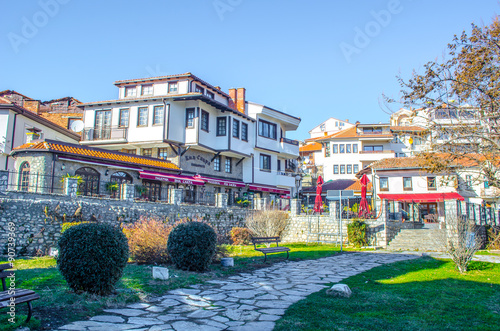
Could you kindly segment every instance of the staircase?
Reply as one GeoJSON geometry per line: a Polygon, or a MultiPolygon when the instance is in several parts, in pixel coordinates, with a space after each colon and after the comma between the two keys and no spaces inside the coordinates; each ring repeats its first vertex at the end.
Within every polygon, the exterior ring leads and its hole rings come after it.
{"type": "Polygon", "coordinates": [[[387,249],[392,250],[404,250],[427,251],[445,251],[445,247],[443,241],[444,230],[438,229],[424,229],[402,229],[388,245],[387,249]]]}

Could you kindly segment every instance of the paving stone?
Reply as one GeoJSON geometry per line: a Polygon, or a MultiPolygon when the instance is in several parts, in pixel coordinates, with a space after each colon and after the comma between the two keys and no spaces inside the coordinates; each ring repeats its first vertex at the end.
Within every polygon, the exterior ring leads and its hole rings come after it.
{"type": "Polygon", "coordinates": [[[217,312],[210,311],[204,310],[197,310],[187,315],[187,318],[198,318],[196,319],[203,318],[209,318],[213,316],[217,315],[217,312]]]}
{"type": "Polygon", "coordinates": [[[241,299],[249,299],[255,297],[259,292],[255,290],[242,290],[244,291],[240,291],[230,292],[228,294],[229,296],[234,297],[241,299]]]}
{"type": "Polygon", "coordinates": [[[258,311],[265,314],[276,315],[284,315],[285,313],[285,309],[262,309],[258,311]]]}
{"type": "Polygon", "coordinates": [[[273,322],[261,321],[263,322],[254,322],[248,323],[244,325],[230,328],[229,330],[240,331],[253,331],[257,330],[262,331],[271,331],[274,329],[275,323],[273,322]]]}
{"type": "Polygon", "coordinates": [[[172,323],[172,328],[177,331],[217,331],[221,330],[220,328],[212,326],[204,325],[200,325],[192,322],[184,321],[179,321],[172,323]]]}
{"type": "Polygon", "coordinates": [[[275,315],[266,314],[262,314],[259,318],[260,321],[275,321],[281,318],[281,316],[275,315]]]}
{"type": "Polygon", "coordinates": [[[211,304],[205,301],[197,301],[188,299],[184,299],[183,302],[184,303],[191,306],[198,307],[207,307],[211,304]]]}
{"type": "Polygon", "coordinates": [[[156,306],[152,306],[148,308],[145,310],[156,313],[160,313],[166,310],[167,309],[162,307],[156,306]]]}
{"type": "Polygon", "coordinates": [[[246,285],[238,283],[231,283],[233,284],[224,285],[222,288],[221,286],[221,290],[227,291],[228,290],[247,290],[252,289],[247,285],[246,285]]]}
{"type": "Polygon", "coordinates": [[[135,309],[105,309],[104,311],[109,313],[113,313],[130,317],[134,317],[146,314],[146,311],[139,310],[135,309]]]}
{"type": "Polygon", "coordinates": [[[117,323],[122,323],[126,321],[121,317],[112,315],[97,315],[99,316],[95,316],[90,319],[92,321],[102,322],[117,323]]]}
{"type": "Polygon", "coordinates": [[[162,302],[158,305],[165,307],[170,307],[182,304],[177,300],[171,299],[164,299],[166,300],[162,300],[162,302]]]}
{"type": "Polygon", "coordinates": [[[164,331],[175,330],[169,324],[166,324],[162,325],[155,325],[150,328],[149,327],[149,331],[164,331]]]}
{"type": "Polygon", "coordinates": [[[208,325],[219,328],[221,330],[227,329],[227,325],[211,320],[203,320],[201,322],[207,325],[208,325]]]}
{"type": "Polygon", "coordinates": [[[134,317],[133,317],[132,317],[128,319],[128,323],[132,324],[145,325],[150,325],[163,324],[163,321],[161,321],[155,318],[134,317]]]}
{"type": "Polygon", "coordinates": [[[223,300],[227,298],[227,295],[223,294],[209,294],[205,295],[200,295],[203,299],[207,300],[211,300],[214,301],[223,300]]]}
{"type": "Polygon", "coordinates": [[[241,326],[241,325],[245,324],[245,322],[237,321],[229,321],[231,322],[226,322],[225,324],[230,327],[241,326]]]}
{"type": "Polygon", "coordinates": [[[184,317],[177,314],[168,314],[166,315],[162,315],[157,318],[160,320],[166,322],[171,322],[180,320],[184,320],[188,319],[184,317]]]}
{"type": "Polygon", "coordinates": [[[191,295],[195,295],[201,292],[199,289],[188,289],[182,288],[184,289],[180,289],[172,290],[168,292],[169,294],[180,295],[187,295],[185,296],[191,295]]]}
{"type": "Polygon", "coordinates": [[[242,300],[238,301],[242,304],[254,305],[252,304],[254,304],[256,300],[242,300]]]}
{"type": "Polygon", "coordinates": [[[284,309],[288,308],[291,304],[290,302],[279,301],[271,300],[264,300],[262,301],[256,301],[255,306],[263,308],[284,308],[284,309]]]}
{"type": "Polygon", "coordinates": [[[279,299],[278,296],[269,294],[261,296],[259,296],[255,299],[262,300],[275,300],[279,299]]]}
{"type": "Polygon", "coordinates": [[[215,316],[211,318],[213,320],[218,322],[225,323],[229,321],[229,319],[221,316],[215,316]]]}
{"type": "Polygon", "coordinates": [[[144,309],[150,307],[150,304],[142,303],[137,303],[133,304],[127,305],[127,308],[136,309],[144,309]]]}
{"type": "Polygon", "coordinates": [[[230,309],[224,313],[226,317],[227,317],[232,320],[241,321],[252,321],[257,319],[260,315],[258,312],[250,310],[230,309]]]}

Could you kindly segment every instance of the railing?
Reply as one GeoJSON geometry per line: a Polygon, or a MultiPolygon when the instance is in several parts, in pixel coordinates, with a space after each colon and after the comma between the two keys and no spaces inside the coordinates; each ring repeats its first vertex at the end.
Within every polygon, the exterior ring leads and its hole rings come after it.
{"type": "Polygon", "coordinates": [[[373,151],[366,151],[362,150],[358,152],[361,154],[375,154],[390,153],[394,154],[395,152],[393,150],[389,150],[373,151]]]}
{"type": "Polygon", "coordinates": [[[105,127],[101,128],[84,128],[82,135],[82,140],[86,141],[105,140],[110,140],[127,139],[128,129],[127,127],[105,127]]]}
{"type": "Polygon", "coordinates": [[[189,191],[184,191],[182,202],[185,203],[191,204],[206,205],[214,206],[216,202],[215,195],[214,193],[210,192],[201,192],[189,191]]]}
{"type": "Polygon", "coordinates": [[[299,144],[299,141],[286,138],[281,138],[281,142],[289,144],[296,146],[300,145],[299,144]]]}

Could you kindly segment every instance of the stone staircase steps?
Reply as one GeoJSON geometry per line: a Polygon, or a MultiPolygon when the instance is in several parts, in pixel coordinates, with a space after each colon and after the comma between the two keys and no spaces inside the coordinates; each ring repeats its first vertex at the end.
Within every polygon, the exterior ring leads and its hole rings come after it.
{"type": "Polygon", "coordinates": [[[402,229],[388,245],[387,249],[392,250],[407,250],[430,251],[445,251],[445,247],[442,239],[444,230],[436,229],[402,229]]]}

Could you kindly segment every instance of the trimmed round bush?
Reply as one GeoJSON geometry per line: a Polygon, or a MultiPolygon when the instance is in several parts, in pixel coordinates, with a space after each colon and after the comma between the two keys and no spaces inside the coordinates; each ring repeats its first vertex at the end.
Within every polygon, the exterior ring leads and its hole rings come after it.
{"type": "Polygon", "coordinates": [[[171,232],[168,239],[167,248],[170,258],[178,269],[190,271],[203,271],[208,270],[211,262],[216,250],[217,236],[212,227],[204,223],[198,222],[189,222],[177,225],[171,232]]]}
{"type": "Polygon", "coordinates": [[[58,243],[59,249],[59,256],[57,260],[58,268],[70,287],[76,292],[85,292],[102,295],[109,295],[113,290],[115,285],[120,278],[128,260],[129,252],[127,239],[120,229],[107,224],[95,223],[85,223],[68,228],[62,235],[58,243]]]}

